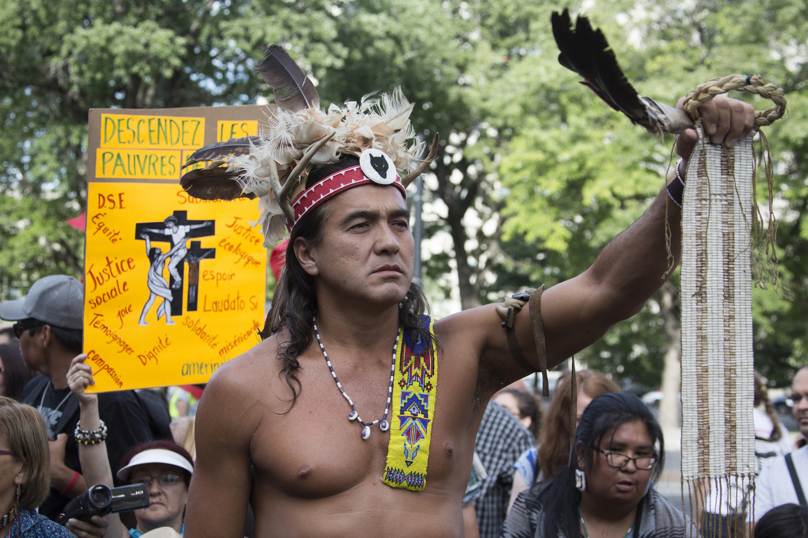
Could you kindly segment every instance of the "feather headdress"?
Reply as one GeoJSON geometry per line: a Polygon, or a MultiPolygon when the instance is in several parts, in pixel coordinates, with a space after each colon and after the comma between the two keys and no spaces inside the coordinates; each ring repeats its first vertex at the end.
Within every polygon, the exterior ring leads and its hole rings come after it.
{"type": "Polygon", "coordinates": [[[411,172],[401,180],[405,187],[426,169],[435,157],[438,140],[436,135],[428,158],[422,160],[418,158],[423,146],[415,142],[415,133],[409,119],[413,106],[398,87],[391,94],[367,95],[359,102],[349,101],[342,107],[332,104],[326,112],[319,108],[319,97],[311,81],[280,46],[273,45],[268,48],[266,58],[258,67],[258,71],[275,92],[277,108],[270,112],[263,135],[230,140],[207,146],[191,155],[185,165],[213,161],[207,168],[190,171],[182,176],[181,185],[191,196],[204,199],[233,199],[241,197],[257,198],[262,212],[259,221],[268,246],[278,241],[285,232],[287,219],[292,224],[295,220],[290,202],[304,190],[309,171],[314,166],[338,162],[345,155],[359,156],[368,149],[379,150],[389,156],[397,171],[411,172]]]}

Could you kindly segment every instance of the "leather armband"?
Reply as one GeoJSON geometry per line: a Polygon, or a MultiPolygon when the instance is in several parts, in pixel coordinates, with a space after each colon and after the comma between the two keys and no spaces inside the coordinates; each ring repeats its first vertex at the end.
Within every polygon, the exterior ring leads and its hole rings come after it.
{"type": "Polygon", "coordinates": [[[513,357],[525,370],[534,372],[541,371],[543,384],[542,392],[543,396],[549,396],[549,381],[547,373],[547,364],[545,342],[541,312],[541,297],[545,287],[541,286],[537,289],[530,289],[512,296],[505,300],[505,306],[497,306],[497,312],[503,320],[502,326],[505,330],[509,349],[513,357]],[[529,363],[522,352],[514,329],[515,318],[525,304],[529,304],[531,321],[536,349],[539,361],[537,367],[529,363]]]}

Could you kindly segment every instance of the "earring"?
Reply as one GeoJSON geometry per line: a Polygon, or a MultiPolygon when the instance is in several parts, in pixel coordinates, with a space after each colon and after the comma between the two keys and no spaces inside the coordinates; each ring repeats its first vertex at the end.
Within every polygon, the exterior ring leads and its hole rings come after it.
{"type": "Polygon", "coordinates": [[[584,472],[579,469],[575,469],[575,486],[579,491],[583,492],[586,487],[586,481],[584,472]]]}

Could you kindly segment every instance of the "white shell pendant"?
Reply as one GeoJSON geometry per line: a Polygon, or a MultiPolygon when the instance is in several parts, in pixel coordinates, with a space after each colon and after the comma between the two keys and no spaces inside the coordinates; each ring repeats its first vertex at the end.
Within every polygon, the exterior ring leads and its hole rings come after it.
{"type": "Polygon", "coordinates": [[[389,430],[390,425],[389,424],[386,420],[382,420],[380,423],[380,427],[381,431],[385,432],[389,430]]]}
{"type": "Polygon", "coordinates": [[[348,419],[351,421],[356,420],[358,417],[358,413],[357,411],[353,411],[349,414],[348,419]]]}
{"type": "Polygon", "coordinates": [[[362,430],[361,436],[363,440],[365,440],[369,438],[371,431],[370,427],[369,426],[365,426],[362,430]]]}

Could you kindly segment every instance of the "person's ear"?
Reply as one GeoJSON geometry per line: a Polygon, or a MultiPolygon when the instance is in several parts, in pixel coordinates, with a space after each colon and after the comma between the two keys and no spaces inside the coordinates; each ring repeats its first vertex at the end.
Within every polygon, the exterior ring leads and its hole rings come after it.
{"type": "Polygon", "coordinates": [[[29,467],[27,463],[22,462],[14,466],[16,467],[15,472],[14,481],[15,485],[20,484],[25,484],[26,480],[27,480],[29,467]]]}
{"type": "Polygon", "coordinates": [[[317,263],[316,251],[309,242],[302,238],[299,237],[295,239],[294,246],[294,252],[300,266],[311,276],[315,276],[319,274],[319,269],[317,263]]]}
{"type": "Polygon", "coordinates": [[[576,444],[575,451],[578,464],[578,468],[582,470],[586,470],[586,464],[582,447],[580,444],[576,444]]]}
{"type": "Polygon", "coordinates": [[[53,334],[51,330],[51,326],[47,324],[43,325],[39,334],[38,335],[41,339],[43,347],[48,347],[53,343],[54,339],[53,334]]]}

